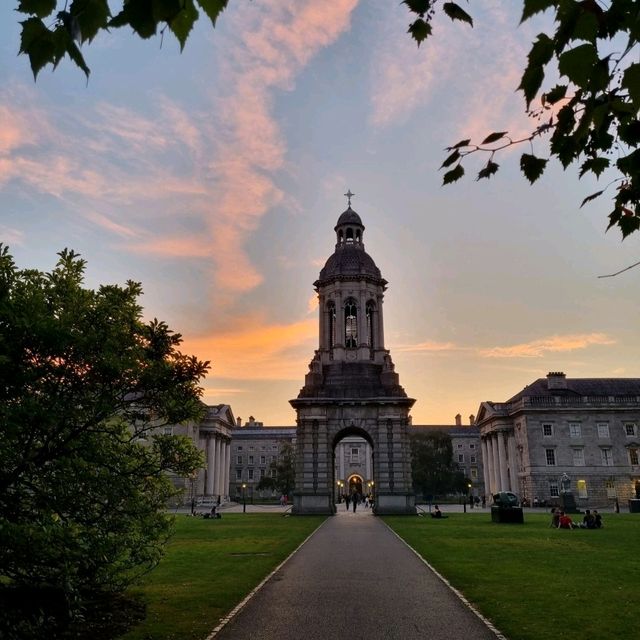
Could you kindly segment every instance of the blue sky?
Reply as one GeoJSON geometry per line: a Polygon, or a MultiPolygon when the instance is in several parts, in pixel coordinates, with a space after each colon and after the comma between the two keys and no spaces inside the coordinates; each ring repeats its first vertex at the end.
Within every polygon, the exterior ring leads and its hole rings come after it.
{"type": "MultiPolygon", "coordinates": [[[[295,416],[287,401],[297,395],[317,341],[317,312],[312,284],[334,245],[333,225],[347,204],[343,192],[354,191],[353,206],[365,222],[365,246],[390,284],[385,301],[385,337],[406,391],[417,400],[413,413],[415,423],[451,423],[456,412],[468,417],[483,400],[504,400],[550,370],[564,370],[569,377],[638,377],[636,271],[613,278],[597,279],[638,260],[638,238],[622,241],[617,230],[605,234],[607,198],[579,210],[581,199],[602,187],[550,162],[546,176],[532,187],[518,172],[519,149],[499,155],[500,172],[489,181],[467,180],[442,188],[443,148],[465,137],[481,138],[495,129],[521,133],[530,129],[517,88],[529,45],[548,18],[519,27],[518,3],[487,1],[474,13],[475,27],[437,19],[433,38],[418,50],[405,32],[411,16],[398,2],[232,1],[214,31],[201,19],[182,54],[171,36],[142,41],[119,29],[82,48],[92,71],[90,81],[66,59],[54,73],[44,70],[34,84],[26,57],[15,55],[19,47],[19,17],[6,2],[0,11],[0,240],[9,245],[19,266],[50,269],[62,247],[71,247],[88,259],[88,285],[137,279],[143,283],[145,315],[164,319],[185,337],[184,349],[213,362],[205,387],[206,402],[227,403],[245,420],[250,414],[270,425],[293,424],[295,416]]],[[[536,142],[534,153],[546,156],[544,142],[536,142]]],[[[478,171],[481,161],[466,164],[478,171]]]]}

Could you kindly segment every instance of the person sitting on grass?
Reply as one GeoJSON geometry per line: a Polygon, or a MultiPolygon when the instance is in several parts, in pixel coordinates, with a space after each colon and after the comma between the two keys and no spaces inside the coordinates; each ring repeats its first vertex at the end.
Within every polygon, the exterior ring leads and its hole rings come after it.
{"type": "Polygon", "coordinates": [[[598,511],[594,509],[593,511],[594,523],[594,528],[601,528],[603,527],[602,518],[598,511]]]}
{"type": "Polygon", "coordinates": [[[434,510],[431,514],[431,517],[439,519],[445,518],[448,516],[444,516],[441,511],[438,505],[434,505],[434,510]]]}
{"type": "Polygon", "coordinates": [[[559,526],[560,510],[559,510],[554,507],[551,510],[551,521],[549,526],[554,528],[558,528],[559,526]]]}
{"type": "Polygon", "coordinates": [[[560,511],[559,524],[558,528],[563,529],[573,529],[578,527],[572,520],[564,511],[560,511]]]}
{"type": "Polygon", "coordinates": [[[595,518],[589,509],[587,509],[583,518],[583,523],[579,526],[582,528],[591,529],[595,528],[595,518]]]}

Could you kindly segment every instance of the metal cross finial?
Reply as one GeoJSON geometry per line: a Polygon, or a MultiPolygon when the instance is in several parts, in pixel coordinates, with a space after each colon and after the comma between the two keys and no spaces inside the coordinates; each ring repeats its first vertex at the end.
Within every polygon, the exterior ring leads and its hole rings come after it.
{"type": "Polygon", "coordinates": [[[350,191],[350,189],[344,194],[348,199],[348,205],[350,208],[351,204],[351,199],[355,194],[350,191]]]}

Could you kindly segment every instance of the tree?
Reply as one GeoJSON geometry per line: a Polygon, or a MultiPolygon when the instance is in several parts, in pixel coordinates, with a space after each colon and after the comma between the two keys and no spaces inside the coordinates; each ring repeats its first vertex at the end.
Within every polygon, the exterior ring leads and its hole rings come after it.
{"type": "Polygon", "coordinates": [[[162,434],[162,427],[198,417],[202,410],[200,382],[210,365],[177,351],[182,338],[157,319],[144,323],[138,299],[142,292],[140,284],[129,281],[125,286],[105,285],[94,291],[83,286],[85,261],[72,251],[61,251],[56,268],[48,273],[30,269],[18,270],[7,248],[0,245],[0,422],[3,430],[0,442],[0,584],[9,589],[46,590],[57,594],[64,613],[78,613],[86,599],[98,593],[118,592],[159,561],[163,543],[170,534],[172,518],[165,512],[166,501],[175,491],[166,472],[187,475],[202,464],[201,455],[187,438],[162,434]]]}
{"type": "MultiPolygon", "coordinates": [[[[488,179],[498,171],[497,154],[507,147],[526,143],[528,150],[520,155],[520,169],[531,184],[541,177],[551,159],[558,160],[565,169],[574,164],[580,177],[590,175],[609,180],[604,187],[584,198],[581,207],[610,190],[613,195],[608,228],[618,227],[624,237],[640,229],[640,119],[640,64],[638,60],[640,33],[640,3],[634,0],[523,0],[522,23],[547,10],[553,12],[556,27],[554,33],[540,33],[531,47],[519,87],[524,96],[527,112],[536,122],[530,135],[514,140],[507,131],[490,132],[482,141],[462,140],[447,148],[448,154],[442,165],[444,185],[452,183],[465,176],[464,161],[471,155],[485,155],[487,160],[477,172],[476,179],[488,179]],[[542,89],[545,77],[560,77],[560,84],[542,89]]],[[[199,14],[198,6],[214,24],[229,0],[123,0],[120,10],[112,17],[107,0],[66,0],[60,10],[57,0],[18,0],[17,11],[30,16],[23,21],[20,52],[29,56],[34,76],[48,63],[55,67],[66,54],[88,75],[89,70],[76,43],[92,40],[98,32],[128,25],[143,39],[170,29],[183,47],[199,14]],[[53,18],[53,24],[49,28],[43,20],[53,18]]],[[[473,18],[458,3],[433,0],[403,0],[413,16],[408,31],[419,46],[432,35],[432,19],[439,8],[452,19],[473,25],[473,18]]]]}
{"type": "Polygon", "coordinates": [[[447,433],[440,431],[434,431],[430,433],[424,433],[412,434],[411,439],[412,474],[414,489],[424,496],[440,495],[457,490],[458,484],[463,483],[464,477],[453,464],[453,451],[451,439],[447,433]]]}
{"type": "Polygon", "coordinates": [[[262,477],[257,485],[257,489],[276,490],[279,494],[290,495],[295,485],[295,448],[291,442],[286,442],[282,444],[278,457],[270,463],[268,470],[268,474],[262,477]]]}

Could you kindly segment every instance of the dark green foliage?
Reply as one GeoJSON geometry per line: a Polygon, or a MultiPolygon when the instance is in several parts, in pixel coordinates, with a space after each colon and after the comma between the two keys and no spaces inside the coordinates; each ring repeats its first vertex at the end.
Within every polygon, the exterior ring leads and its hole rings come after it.
{"type": "Polygon", "coordinates": [[[464,484],[464,476],[458,471],[453,462],[453,450],[450,435],[440,431],[435,431],[431,433],[422,433],[411,435],[412,474],[414,489],[425,497],[440,495],[459,490],[464,484]]]}
{"type": "Polygon", "coordinates": [[[203,464],[199,452],[185,436],[157,435],[164,425],[196,418],[202,411],[199,384],[209,365],[177,351],[182,339],[160,321],[143,322],[138,299],[142,292],[139,284],[131,281],[124,286],[106,285],[95,291],[83,288],[84,263],[74,251],[63,251],[54,271],[18,270],[6,247],[0,246],[0,423],[3,429],[0,444],[0,583],[4,588],[47,589],[59,594],[66,608],[75,615],[85,600],[97,592],[117,592],[158,562],[172,522],[165,512],[166,502],[175,492],[166,472],[187,475],[203,464]]]}
{"type": "Polygon", "coordinates": [[[275,490],[281,494],[290,495],[295,486],[295,464],[296,454],[294,446],[290,442],[286,442],[281,446],[278,458],[270,463],[267,474],[261,478],[257,486],[258,490],[268,489],[269,490],[275,490]]]}
{"type": "MultiPolygon", "coordinates": [[[[461,164],[469,154],[484,152],[490,154],[489,162],[477,173],[478,179],[491,177],[499,168],[493,159],[496,153],[509,146],[548,138],[549,158],[540,158],[533,150],[521,156],[520,169],[531,184],[541,176],[549,159],[556,158],[565,169],[579,161],[579,177],[589,174],[595,178],[606,178],[609,186],[582,201],[582,206],[611,187],[614,207],[609,216],[609,227],[617,226],[625,237],[640,228],[640,167],[632,158],[634,149],[640,141],[640,65],[637,61],[640,47],[640,3],[634,0],[612,0],[608,2],[561,0],[523,0],[522,22],[543,11],[552,10],[555,18],[555,31],[548,33],[540,33],[532,44],[518,89],[522,91],[529,115],[540,122],[529,135],[517,140],[508,137],[506,131],[489,134],[480,144],[466,140],[446,149],[450,152],[440,169],[459,163],[444,174],[443,184],[455,183],[464,173],[461,164]],[[568,81],[545,91],[543,87],[546,77],[558,75],[568,81]],[[612,48],[611,40],[615,38],[623,44],[612,48]]],[[[464,18],[455,3],[444,3],[443,10],[448,15],[472,24],[471,19],[464,18]]],[[[425,19],[428,23],[433,17],[433,7],[425,19]]],[[[415,13],[414,3],[404,3],[415,13]]]]}

